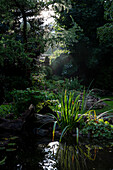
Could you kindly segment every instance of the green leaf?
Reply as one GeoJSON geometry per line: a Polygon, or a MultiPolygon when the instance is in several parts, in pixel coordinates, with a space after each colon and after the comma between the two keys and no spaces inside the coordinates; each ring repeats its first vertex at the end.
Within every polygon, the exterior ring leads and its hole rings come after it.
{"type": "Polygon", "coordinates": [[[54,141],[55,132],[57,121],[55,121],[53,127],[53,137],[52,141],[54,141]]]}
{"type": "Polygon", "coordinates": [[[62,139],[62,138],[68,130],[69,129],[69,125],[65,127],[62,132],[60,138],[60,143],[62,139]]]}
{"type": "Polygon", "coordinates": [[[15,146],[17,144],[15,143],[8,143],[8,146],[15,146]]]}
{"type": "Polygon", "coordinates": [[[66,89],[65,91],[64,99],[64,103],[65,107],[64,105],[65,109],[65,112],[64,112],[67,124],[68,124],[68,111],[67,104],[67,100],[66,89]]]}
{"type": "Polygon", "coordinates": [[[9,138],[10,140],[14,140],[20,138],[18,136],[14,136],[9,138]]]}
{"type": "Polygon", "coordinates": [[[14,148],[10,148],[5,150],[8,152],[16,151],[18,149],[14,148]]]}
{"type": "Polygon", "coordinates": [[[0,165],[6,164],[5,163],[5,161],[7,157],[4,157],[4,159],[0,161],[0,165]]]}

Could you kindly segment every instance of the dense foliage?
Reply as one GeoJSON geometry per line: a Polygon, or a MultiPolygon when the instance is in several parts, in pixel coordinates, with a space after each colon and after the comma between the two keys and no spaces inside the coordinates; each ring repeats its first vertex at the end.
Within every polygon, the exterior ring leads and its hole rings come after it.
{"type": "Polygon", "coordinates": [[[48,105],[55,111],[59,110],[54,117],[56,121],[54,125],[54,131],[57,122],[62,133],[61,138],[68,131],[70,133],[76,133],[76,129],[80,125],[82,134],[86,135],[90,133],[91,137],[103,137],[112,139],[113,127],[109,122],[95,118],[95,110],[94,114],[90,115],[90,109],[87,113],[85,109],[85,95],[83,92],[82,103],[80,103],[80,96],[78,91],[83,91],[83,86],[81,82],[85,85],[89,85],[92,80],[94,80],[94,86],[105,89],[113,90],[113,61],[112,53],[113,47],[113,21],[112,17],[113,17],[112,11],[113,5],[112,1],[94,0],[57,0],[56,2],[50,1],[22,0],[8,0],[10,1],[0,0],[0,12],[1,10],[0,19],[0,82],[0,116],[5,117],[7,114],[14,113],[14,118],[19,117],[28,107],[32,103],[35,107],[37,113],[43,106],[48,105]],[[47,38],[48,29],[42,26],[43,22],[43,18],[40,17],[40,12],[49,6],[50,4],[54,4],[53,7],[55,11],[55,15],[56,23],[53,27],[54,31],[51,30],[47,38]],[[50,66],[48,56],[45,65],[38,60],[41,53],[44,53],[45,49],[47,49],[49,45],[55,46],[55,51],[50,57],[55,56],[56,59],[51,60],[51,64],[50,66]],[[85,113],[87,120],[86,122],[83,117],[85,113]],[[56,104],[60,107],[55,108],[56,104]],[[57,42],[58,44],[58,50],[57,47],[57,42]]]}
{"type": "Polygon", "coordinates": [[[32,58],[37,58],[40,54],[40,53],[44,52],[44,48],[46,43],[46,40],[43,35],[45,34],[46,30],[41,26],[43,23],[43,18],[39,18],[41,10],[42,10],[48,5],[42,1],[36,2],[38,1],[32,0],[34,1],[16,0],[14,1],[10,0],[6,2],[7,1],[3,0],[1,1],[0,2],[0,12],[1,10],[0,19],[0,81],[1,79],[0,88],[0,94],[1,98],[0,100],[1,104],[5,99],[5,96],[7,92],[14,89],[14,88],[19,89],[25,89],[25,88],[30,86],[31,84],[30,75],[34,68],[34,59],[32,58]]]}
{"type": "Polygon", "coordinates": [[[56,32],[57,32],[61,42],[65,44],[67,49],[70,50],[69,60],[72,61],[73,65],[73,69],[76,68],[72,74],[72,76],[76,76],[77,75],[82,79],[83,79],[85,84],[88,85],[93,79],[94,81],[94,86],[100,88],[112,90],[113,88],[113,83],[112,76],[113,72],[112,59],[113,58],[112,53],[112,20],[113,22],[112,15],[112,11],[113,5],[112,1],[89,0],[85,0],[65,1],[61,0],[61,4],[59,6],[56,4],[55,8],[57,16],[56,17],[57,25],[56,32]]]}

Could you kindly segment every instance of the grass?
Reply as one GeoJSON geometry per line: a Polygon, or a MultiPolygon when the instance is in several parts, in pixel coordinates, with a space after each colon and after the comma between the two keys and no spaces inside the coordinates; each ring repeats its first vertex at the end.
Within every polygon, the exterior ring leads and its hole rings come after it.
{"type": "MultiPolygon", "coordinates": [[[[77,131],[77,122],[79,122],[85,114],[86,115],[88,116],[88,121],[87,120],[88,129],[90,126],[88,124],[89,121],[89,123],[93,121],[94,123],[93,128],[95,124],[96,129],[98,124],[96,123],[104,116],[106,118],[113,117],[113,115],[109,114],[109,113],[113,113],[113,97],[109,97],[110,101],[109,102],[107,97],[107,100],[103,100],[106,98],[104,98],[101,100],[107,104],[104,108],[95,110],[89,109],[87,112],[85,109],[86,104],[87,100],[87,97],[85,97],[85,91],[83,92],[83,96],[82,101],[81,108],[80,110],[80,105],[79,98],[80,100],[80,95],[78,95],[74,100],[74,93],[69,92],[71,93],[68,96],[66,92],[66,90],[64,96],[62,96],[61,101],[61,105],[60,110],[57,108],[60,112],[61,114],[61,116],[60,117],[58,112],[57,115],[57,117],[55,117],[56,121],[54,124],[53,129],[53,139],[54,141],[54,136],[55,132],[56,124],[58,124],[62,132],[60,138],[60,142],[62,138],[68,131],[74,132],[73,131],[73,129],[76,129],[77,131]],[[80,114],[81,115],[79,119],[78,114],[80,114]]],[[[89,94],[86,93],[86,96],[90,95],[89,94]]],[[[100,135],[100,130],[99,133],[100,135]]],[[[111,138],[111,133],[110,136],[111,138]]],[[[105,136],[104,134],[103,136],[105,136]]],[[[106,124],[105,125],[106,127],[106,124]]]]}
{"type": "Polygon", "coordinates": [[[81,110],[80,107],[80,103],[79,98],[80,100],[80,95],[78,95],[75,99],[74,97],[74,93],[69,92],[71,93],[68,96],[66,89],[65,92],[61,99],[61,104],[60,108],[57,104],[57,111],[60,111],[61,115],[59,115],[59,112],[56,112],[57,114],[58,115],[53,117],[56,119],[56,120],[53,127],[53,139],[54,141],[54,137],[56,125],[57,123],[60,128],[62,132],[61,134],[60,141],[67,131],[71,131],[76,128],[77,128],[77,122],[79,122],[82,118],[82,114],[80,117],[77,115],[85,113],[84,112],[84,101],[85,91],[84,89],[83,96],[83,97],[81,105],[81,110]]]}
{"type": "MultiPolygon", "coordinates": [[[[107,106],[106,106],[101,109],[96,109],[96,111],[97,115],[106,111],[113,109],[113,96],[111,97],[106,97],[112,100],[110,101],[105,101],[103,102],[107,104],[107,106]]],[[[112,112],[113,112],[113,111],[112,110],[112,112]]]]}

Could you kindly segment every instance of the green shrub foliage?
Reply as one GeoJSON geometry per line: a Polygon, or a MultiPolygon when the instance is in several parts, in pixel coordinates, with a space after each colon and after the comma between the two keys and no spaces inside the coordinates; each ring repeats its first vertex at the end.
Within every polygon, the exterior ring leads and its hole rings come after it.
{"type": "Polygon", "coordinates": [[[71,51],[70,52],[71,58],[69,59],[73,58],[73,65],[76,66],[72,68],[73,71],[74,69],[74,74],[76,77],[77,75],[82,79],[83,79],[84,84],[89,85],[89,84],[93,79],[96,87],[105,89],[109,90],[113,90],[113,76],[112,78],[113,72],[113,68],[112,64],[113,52],[112,54],[113,46],[113,40],[112,42],[113,36],[113,31],[112,27],[113,17],[112,8],[113,10],[113,4],[110,0],[106,1],[101,0],[82,0],[68,1],[60,0],[61,4],[55,6],[56,13],[58,13],[58,17],[56,17],[58,28],[56,27],[58,34],[59,40],[60,42],[65,44],[66,48],[71,51]],[[74,68],[76,67],[77,68],[75,71],[74,68]]]}

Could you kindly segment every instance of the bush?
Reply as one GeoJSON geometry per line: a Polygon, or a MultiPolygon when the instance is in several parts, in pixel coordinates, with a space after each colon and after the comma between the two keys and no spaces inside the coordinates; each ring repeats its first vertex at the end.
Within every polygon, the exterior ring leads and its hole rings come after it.
{"type": "Polygon", "coordinates": [[[2,103],[5,97],[5,92],[6,94],[9,90],[10,91],[15,88],[18,89],[22,88],[23,89],[27,87],[28,87],[28,83],[30,86],[30,74],[32,66],[32,59],[28,56],[31,55],[27,53],[24,48],[24,45],[19,41],[14,40],[14,36],[12,39],[12,37],[7,35],[7,36],[2,37],[0,40],[0,57],[1,55],[0,62],[0,77],[1,81],[0,90],[1,100],[0,102],[2,103]]]}
{"type": "Polygon", "coordinates": [[[107,121],[103,122],[105,121],[103,119],[99,119],[98,121],[93,120],[89,121],[86,125],[82,130],[83,131],[81,131],[83,135],[88,135],[89,133],[90,137],[95,138],[100,138],[104,139],[102,138],[109,139],[113,139],[113,125],[112,125],[107,121]]]}
{"type": "Polygon", "coordinates": [[[13,112],[13,108],[12,104],[7,104],[9,105],[4,104],[2,105],[0,105],[0,117],[4,117],[8,114],[12,113],[13,112]]]}
{"type": "Polygon", "coordinates": [[[46,98],[45,92],[44,92],[37,90],[33,90],[29,88],[25,90],[15,90],[10,93],[10,94],[12,98],[14,103],[15,113],[19,114],[22,113],[27,109],[28,109],[29,105],[32,104],[35,106],[39,103],[44,101],[46,98]]]}
{"type": "Polygon", "coordinates": [[[69,80],[70,79],[65,79],[65,83],[66,89],[70,90],[74,90],[72,89],[79,91],[77,90],[82,90],[83,89],[83,85],[79,84],[82,82],[80,81],[79,81],[78,77],[74,78],[76,77],[72,78],[69,80]]]}

